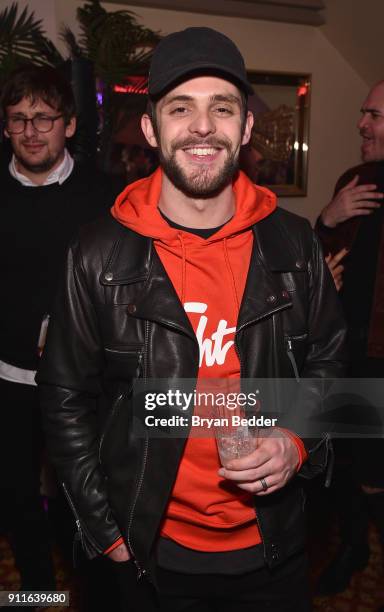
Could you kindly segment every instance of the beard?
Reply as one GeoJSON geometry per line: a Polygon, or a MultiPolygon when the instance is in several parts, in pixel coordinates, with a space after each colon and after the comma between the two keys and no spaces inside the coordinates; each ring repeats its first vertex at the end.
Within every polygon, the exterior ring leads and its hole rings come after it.
{"type": "Polygon", "coordinates": [[[171,182],[188,197],[202,199],[213,197],[222,191],[232,180],[239,167],[238,154],[231,147],[231,142],[225,139],[217,139],[212,137],[202,141],[191,138],[176,142],[172,144],[170,156],[166,157],[160,147],[159,154],[160,165],[171,182]],[[188,173],[181,167],[176,158],[177,150],[189,147],[202,147],[207,146],[225,149],[227,154],[224,165],[213,174],[210,168],[206,167],[202,164],[196,166],[196,170],[192,170],[188,173]]]}
{"type": "Polygon", "coordinates": [[[56,154],[52,154],[48,153],[44,158],[37,161],[34,161],[24,156],[18,152],[15,152],[15,156],[18,163],[27,170],[32,173],[37,174],[48,172],[56,165],[63,153],[64,152],[60,151],[56,154]]]}

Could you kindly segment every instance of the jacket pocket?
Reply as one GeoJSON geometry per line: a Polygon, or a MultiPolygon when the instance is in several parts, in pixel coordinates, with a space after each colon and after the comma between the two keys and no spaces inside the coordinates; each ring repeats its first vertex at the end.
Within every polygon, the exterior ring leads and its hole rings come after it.
{"type": "Polygon", "coordinates": [[[330,487],[333,472],[334,462],[334,452],[331,438],[328,433],[324,433],[320,439],[306,439],[306,443],[308,454],[308,459],[302,466],[299,472],[299,475],[306,479],[310,479],[320,474],[325,472],[325,487],[330,487]]]}
{"type": "Polygon", "coordinates": [[[119,448],[125,455],[129,450],[130,432],[132,424],[132,405],[131,398],[136,381],[142,376],[142,369],[143,355],[142,348],[124,350],[109,347],[105,349],[108,355],[109,364],[115,380],[115,395],[100,436],[99,445],[99,461],[104,470],[105,475],[109,475],[107,465],[113,466],[114,462],[119,459],[119,448]],[[106,456],[106,448],[107,452],[108,458],[106,456]]]}
{"type": "Polygon", "coordinates": [[[141,367],[143,355],[143,346],[139,345],[137,347],[133,346],[126,347],[124,346],[109,346],[104,348],[106,363],[105,371],[103,375],[109,384],[118,383],[122,383],[126,384],[131,380],[138,377],[137,369],[141,367]]]}
{"type": "Polygon", "coordinates": [[[285,334],[285,343],[286,353],[289,360],[291,364],[293,373],[297,381],[301,380],[300,379],[300,373],[304,364],[306,357],[308,348],[307,347],[307,342],[308,334],[305,332],[297,334],[285,334]]]}

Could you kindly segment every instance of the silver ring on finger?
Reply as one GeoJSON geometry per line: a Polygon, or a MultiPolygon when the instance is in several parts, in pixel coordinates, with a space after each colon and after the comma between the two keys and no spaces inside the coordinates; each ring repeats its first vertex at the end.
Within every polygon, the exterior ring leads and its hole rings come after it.
{"type": "Polygon", "coordinates": [[[267,491],[268,487],[268,485],[265,479],[266,478],[260,478],[260,482],[262,487],[263,492],[267,491]]]}

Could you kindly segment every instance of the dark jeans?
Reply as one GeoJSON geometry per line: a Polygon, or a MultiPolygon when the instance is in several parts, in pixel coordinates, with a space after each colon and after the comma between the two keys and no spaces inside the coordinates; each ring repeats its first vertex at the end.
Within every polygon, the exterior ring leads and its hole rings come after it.
{"type": "Polygon", "coordinates": [[[36,387],[9,382],[0,379],[0,413],[1,417],[0,438],[0,529],[9,533],[16,564],[21,576],[22,589],[39,590],[55,589],[55,581],[50,549],[47,518],[43,508],[40,492],[40,457],[42,437],[36,387]]]}
{"type": "Polygon", "coordinates": [[[158,568],[157,575],[159,592],[157,596],[152,586],[144,579],[137,581],[134,562],[116,563],[115,569],[120,587],[122,607],[120,612],[185,612],[274,612],[310,612],[311,608],[309,589],[307,557],[303,552],[289,559],[283,564],[272,570],[265,568],[237,576],[226,576],[213,574],[187,575],[158,568]]]}
{"type": "MultiPolygon", "coordinates": [[[[350,447],[352,468],[357,477],[359,483],[374,487],[384,487],[383,458],[384,460],[384,440],[381,436],[376,438],[360,439],[358,438],[350,440],[350,447]]],[[[352,411],[352,418],[354,418],[356,423],[361,425],[364,432],[364,426],[372,427],[375,430],[379,431],[383,436],[384,425],[383,421],[384,417],[382,406],[361,406],[359,412],[355,407],[352,411]]],[[[367,358],[360,361],[356,361],[351,364],[350,371],[350,376],[358,378],[384,378],[384,359],[379,359],[367,358]]],[[[344,441],[346,445],[349,441],[344,441]]]]}

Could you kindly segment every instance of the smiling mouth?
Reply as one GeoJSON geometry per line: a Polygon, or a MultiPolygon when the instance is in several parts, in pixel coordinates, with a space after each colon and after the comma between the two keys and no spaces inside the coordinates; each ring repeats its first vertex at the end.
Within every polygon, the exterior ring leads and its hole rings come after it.
{"type": "Polygon", "coordinates": [[[360,135],[364,142],[365,141],[369,141],[373,140],[373,137],[364,132],[360,131],[360,135]]]}
{"type": "Polygon", "coordinates": [[[186,147],[181,150],[196,161],[203,162],[207,162],[216,159],[222,149],[222,148],[218,147],[206,146],[196,146],[192,147],[186,147]]]}
{"type": "Polygon", "coordinates": [[[39,147],[44,146],[44,143],[36,142],[25,142],[24,141],[23,146],[32,148],[37,147],[35,148],[39,147]]]}
{"type": "Polygon", "coordinates": [[[195,148],[191,148],[183,149],[187,152],[194,155],[202,156],[206,156],[213,155],[220,150],[212,147],[207,148],[199,147],[193,147],[195,148]]]}

